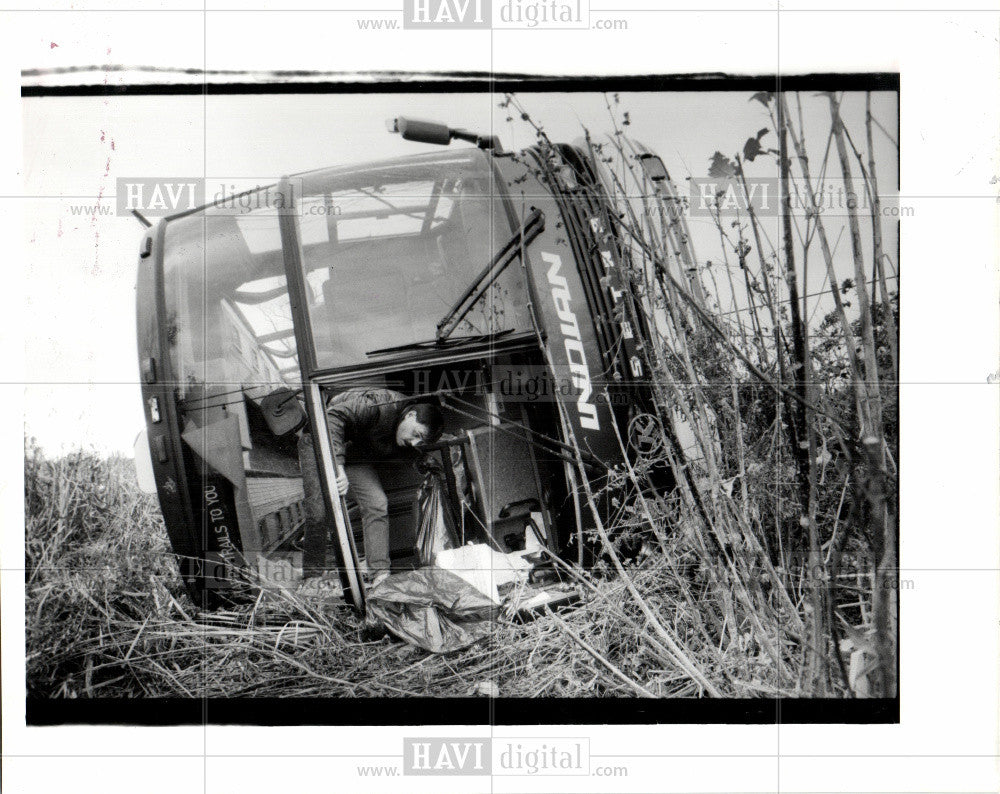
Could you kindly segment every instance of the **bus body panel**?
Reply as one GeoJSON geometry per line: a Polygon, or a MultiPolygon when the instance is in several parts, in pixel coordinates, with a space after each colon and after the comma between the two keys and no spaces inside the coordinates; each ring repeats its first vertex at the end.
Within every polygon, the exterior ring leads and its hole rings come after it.
{"type": "Polygon", "coordinates": [[[583,278],[561,210],[551,191],[539,178],[527,159],[498,158],[497,163],[505,189],[515,213],[526,215],[534,205],[545,213],[545,229],[528,247],[526,269],[537,304],[535,308],[551,359],[554,399],[559,402],[570,422],[578,446],[611,466],[622,458],[611,424],[615,420],[608,402],[606,390],[610,380],[606,364],[606,349],[599,341],[592,304],[588,301],[583,278]]]}
{"type": "Polygon", "coordinates": [[[228,586],[230,568],[245,565],[231,489],[209,471],[199,470],[182,438],[176,402],[176,376],[169,353],[170,335],[166,327],[163,282],[163,259],[166,224],[161,222],[144,236],[137,274],[137,343],[140,366],[140,383],[146,421],[151,463],[157,487],[158,500],[174,553],[178,555],[182,579],[197,603],[216,607],[228,586]]]}

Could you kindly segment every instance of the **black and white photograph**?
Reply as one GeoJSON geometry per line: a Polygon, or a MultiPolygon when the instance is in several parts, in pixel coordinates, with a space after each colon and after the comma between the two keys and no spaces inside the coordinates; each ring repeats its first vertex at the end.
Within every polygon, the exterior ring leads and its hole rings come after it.
{"type": "MultiPolygon", "coordinates": [[[[4,554],[4,761],[12,791],[32,791],[42,756],[155,758],[206,791],[272,791],[297,765],[301,783],[357,791],[623,791],[987,791],[997,784],[997,321],[996,176],[960,188],[963,171],[997,167],[996,84],[943,167],[926,158],[925,114],[952,125],[969,115],[969,82],[919,108],[898,60],[851,56],[845,41],[836,60],[703,70],[631,45],[717,29],[741,52],[740,19],[713,9],[672,29],[670,12],[567,3],[406,0],[399,9],[247,9],[254,49],[266,43],[268,23],[304,37],[280,55],[227,53],[241,9],[55,10],[44,19],[3,12],[28,34],[17,65],[15,178],[4,191],[21,255],[17,331],[24,377],[4,387],[22,407],[9,423],[24,459],[8,467],[24,533],[8,521],[4,554]],[[514,42],[621,54],[621,68],[515,50],[514,42]],[[985,726],[975,747],[928,714],[925,698],[985,726]],[[318,56],[321,22],[363,50],[364,57],[318,56]],[[175,52],[116,42],[140,30],[154,39],[198,33],[175,52]],[[411,65],[363,47],[405,41],[411,65]]],[[[803,53],[820,17],[802,12],[780,33],[803,53]]],[[[836,17],[870,31],[892,27],[877,14],[836,17]]],[[[964,19],[996,37],[995,11],[964,19]]],[[[105,791],[127,790],[125,766],[105,791]]],[[[747,9],[747,35],[765,20],[747,9]]]]}

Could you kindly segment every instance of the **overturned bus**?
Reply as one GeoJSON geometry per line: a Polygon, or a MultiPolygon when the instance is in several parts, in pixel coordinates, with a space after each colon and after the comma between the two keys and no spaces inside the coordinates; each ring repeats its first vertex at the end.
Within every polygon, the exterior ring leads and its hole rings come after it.
{"type": "MultiPolygon", "coordinates": [[[[439,456],[449,484],[445,504],[464,541],[485,536],[496,548],[516,547],[531,530],[553,554],[581,560],[584,533],[594,520],[582,497],[582,478],[605,495],[610,471],[641,447],[652,412],[653,391],[641,347],[646,332],[630,281],[620,278],[622,253],[608,179],[586,144],[535,147],[516,153],[503,152],[495,139],[424,122],[397,118],[391,127],[405,139],[445,144],[457,137],[472,146],[296,175],[247,194],[238,211],[220,202],[166,218],[146,230],[140,249],[137,283],[137,331],[149,461],[168,534],[192,597],[209,606],[224,602],[239,570],[257,570],[261,560],[301,543],[305,498],[295,436],[312,432],[332,544],[345,595],[359,610],[365,608],[360,523],[338,492],[324,406],[331,396],[358,385],[386,387],[442,405],[446,433],[428,454],[439,456]]],[[[388,497],[393,568],[414,565],[414,506],[422,475],[403,463],[380,474],[388,497]]],[[[653,181],[666,174],[656,155],[644,153],[643,164],[653,181]]]]}

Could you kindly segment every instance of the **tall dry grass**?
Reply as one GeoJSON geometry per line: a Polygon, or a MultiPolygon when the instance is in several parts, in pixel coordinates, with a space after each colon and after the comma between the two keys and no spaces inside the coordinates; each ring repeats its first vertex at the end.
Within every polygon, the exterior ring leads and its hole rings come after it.
{"type": "MultiPolygon", "coordinates": [[[[687,198],[670,178],[646,167],[648,152],[629,136],[630,114],[617,95],[606,97],[610,135],[585,137],[591,155],[604,169],[596,184],[609,198],[603,220],[618,254],[604,281],[627,286],[621,320],[650,328],[650,342],[641,352],[655,394],[662,431],[662,455],[677,477],[677,487],[656,513],[649,504],[659,502],[644,472],[629,468],[629,527],[647,539],[656,570],[669,569],[678,560],[677,536],[685,537],[679,555],[707,574],[707,587],[675,603],[667,615],[650,606],[656,597],[629,586],[628,595],[645,616],[641,630],[665,643],[672,661],[713,694],[683,637],[667,625],[668,619],[698,625],[718,648],[749,647],[769,658],[772,686],[798,696],[894,696],[896,667],[898,387],[897,294],[889,291],[877,184],[870,95],[866,99],[865,128],[851,135],[840,114],[843,95],[828,94],[829,125],[812,138],[824,155],[817,177],[811,173],[800,96],[760,92],[747,99],[760,105],[771,124],[746,140],[734,132],[734,155],[715,152],[705,172],[724,186],[711,207],[722,251],[722,263],[696,258],[686,221],[687,198]],[[772,162],[771,177],[780,177],[782,206],[776,247],[751,201],[738,206],[735,219],[722,213],[720,198],[732,189],[752,196],[745,163],[759,158],[772,162]],[[851,246],[847,269],[831,247],[832,225],[819,210],[830,151],[849,194],[843,220],[851,246]],[[826,271],[831,309],[817,318],[805,292],[809,263],[818,257],[826,271]],[[861,217],[858,190],[866,191],[872,212],[861,217]],[[793,181],[806,212],[792,212],[793,181]],[[865,222],[874,242],[868,251],[860,240],[865,222]],[[863,154],[853,142],[863,132],[869,150],[863,154]],[[777,149],[760,146],[767,132],[777,149]],[[681,445],[682,429],[692,442],[681,445]]],[[[565,184],[558,174],[561,153],[515,95],[502,101],[511,122],[532,125],[542,159],[554,169],[536,169],[539,178],[565,184]]],[[[622,581],[628,582],[611,529],[594,513],[599,543],[622,581]]]]}
{"type": "MultiPolygon", "coordinates": [[[[508,696],[764,696],[793,693],[787,670],[782,671],[747,631],[724,628],[742,612],[711,607],[727,576],[705,567],[686,532],[670,532],[659,551],[622,563],[624,575],[617,578],[564,566],[565,575],[576,580],[586,596],[580,605],[523,624],[501,616],[490,639],[460,653],[437,657],[385,637],[370,639],[369,628],[348,607],[271,589],[251,605],[202,614],[184,591],[154,500],[138,491],[129,461],[82,452],[52,460],[29,443],[25,454],[27,676],[29,697],[158,697],[475,695],[485,690],[508,696]],[[650,614],[661,624],[657,632],[650,629],[650,614]],[[694,610],[691,605],[708,601],[709,608],[694,610]]],[[[650,505],[657,526],[668,521],[661,505],[650,505]]],[[[614,530],[626,529],[628,509],[614,530]]]]}

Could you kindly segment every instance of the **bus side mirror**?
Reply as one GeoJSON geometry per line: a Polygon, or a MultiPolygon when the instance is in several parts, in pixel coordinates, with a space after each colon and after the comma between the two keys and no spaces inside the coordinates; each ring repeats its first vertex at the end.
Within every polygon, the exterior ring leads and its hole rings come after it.
{"type": "Polygon", "coordinates": [[[446,125],[435,122],[407,118],[402,116],[388,121],[387,126],[390,132],[398,133],[405,140],[442,145],[448,145],[452,139],[451,131],[446,125]]]}
{"type": "Polygon", "coordinates": [[[399,133],[404,140],[440,145],[448,145],[453,138],[475,144],[480,149],[491,150],[498,155],[504,151],[498,136],[481,134],[461,129],[453,129],[443,124],[437,122],[413,119],[401,116],[387,120],[387,128],[390,133],[399,133]]]}

